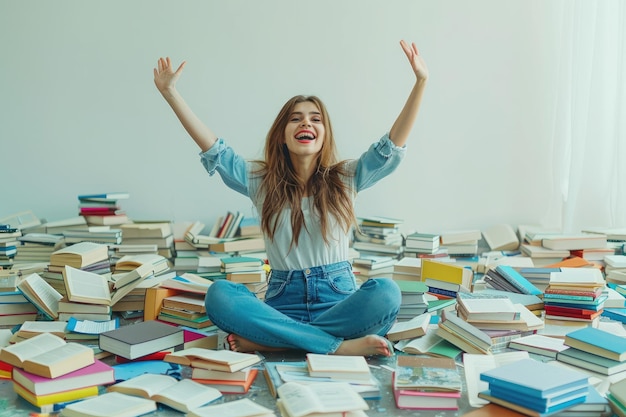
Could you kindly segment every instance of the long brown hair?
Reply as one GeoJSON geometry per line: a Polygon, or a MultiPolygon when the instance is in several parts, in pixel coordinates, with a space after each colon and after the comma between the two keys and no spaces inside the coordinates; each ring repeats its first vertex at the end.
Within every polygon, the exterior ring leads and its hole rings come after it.
{"type": "Polygon", "coordinates": [[[261,166],[257,173],[263,176],[260,191],[265,195],[261,215],[261,228],[269,238],[273,240],[279,221],[279,214],[287,207],[291,209],[291,224],[293,231],[291,247],[297,246],[301,229],[307,227],[301,206],[303,198],[307,195],[313,196],[315,210],[320,219],[322,233],[325,243],[329,244],[330,226],[329,218],[333,216],[346,233],[356,222],[351,194],[353,191],[342,181],[342,177],[349,175],[345,168],[345,161],[338,162],[336,145],[329,117],[325,105],[318,97],[298,95],[286,102],[278,114],[266,137],[265,148],[265,160],[260,162],[261,166]],[[285,129],[294,107],[299,103],[308,101],[316,105],[322,116],[322,121],[325,127],[325,138],[317,160],[317,168],[306,184],[302,184],[298,179],[288,150],[284,142],[285,129]]]}

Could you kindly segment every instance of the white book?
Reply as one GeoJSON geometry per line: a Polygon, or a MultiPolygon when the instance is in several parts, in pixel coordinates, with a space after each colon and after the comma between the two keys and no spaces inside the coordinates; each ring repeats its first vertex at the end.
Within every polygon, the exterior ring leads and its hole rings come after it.
{"type": "Polygon", "coordinates": [[[133,417],[138,416],[156,411],[156,402],[152,400],[147,399],[115,392],[109,392],[98,396],[69,404],[63,410],[63,416],[68,417],[107,417],[116,416],[133,417]]]}
{"type": "Polygon", "coordinates": [[[588,285],[603,286],[606,284],[601,270],[596,268],[571,268],[563,267],[560,272],[550,272],[550,285],[588,285]]]}
{"type": "Polygon", "coordinates": [[[207,405],[193,410],[186,415],[186,417],[213,417],[217,416],[222,417],[275,417],[273,411],[256,403],[248,398],[244,398],[227,402],[221,404],[207,405]]]}
{"type": "Polygon", "coordinates": [[[279,398],[277,402],[279,409],[284,409],[289,417],[304,417],[310,415],[322,415],[325,413],[346,413],[352,411],[362,411],[370,408],[363,398],[352,389],[348,383],[332,382],[322,382],[306,385],[293,381],[284,384],[277,388],[279,398]]]}

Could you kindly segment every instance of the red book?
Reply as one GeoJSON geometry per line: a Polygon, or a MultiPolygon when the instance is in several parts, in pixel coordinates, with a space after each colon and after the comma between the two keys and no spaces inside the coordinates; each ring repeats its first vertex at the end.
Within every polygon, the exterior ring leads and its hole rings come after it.
{"type": "Polygon", "coordinates": [[[11,379],[12,372],[13,368],[13,365],[7,363],[2,361],[0,361],[0,379],[11,379]]]}
{"type": "Polygon", "coordinates": [[[562,316],[566,317],[586,319],[591,320],[601,315],[603,311],[603,308],[597,311],[584,309],[563,307],[544,305],[546,315],[562,316]]]}
{"type": "Polygon", "coordinates": [[[224,394],[236,394],[247,393],[250,387],[254,381],[258,373],[258,369],[252,368],[250,372],[246,381],[215,380],[203,379],[191,379],[199,383],[213,387],[217,389],[224,394]]]}

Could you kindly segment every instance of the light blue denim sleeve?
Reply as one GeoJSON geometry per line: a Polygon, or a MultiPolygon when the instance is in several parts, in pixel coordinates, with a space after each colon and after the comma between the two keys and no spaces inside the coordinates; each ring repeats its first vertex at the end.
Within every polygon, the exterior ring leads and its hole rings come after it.
{"type": "Polygon", "coordinates": [[[356,191],[358,192],[372,186],[380,180],[394,171],[399,165],[406,153],[406,145],[401,147],[396,146],[390,139],[387,133],[380,140],[372,144],[366,152],[364,152],[358,160],[355,172],[355,181],[356,191]]]}
{"type": "Polygon", "coordinates": [[[204,152],[200,153],[201,162],[211,177],[217,172],[228,187],[246,196],[249,196],[248,162],[236,153],[224,140],[220,138],[211,148],[204,152]]]}

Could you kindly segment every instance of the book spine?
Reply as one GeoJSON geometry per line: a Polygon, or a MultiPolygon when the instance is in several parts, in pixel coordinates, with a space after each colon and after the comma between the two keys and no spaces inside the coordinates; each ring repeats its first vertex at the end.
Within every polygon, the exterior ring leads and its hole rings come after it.
{"type": "Polygon", "coordinates": [[[428,292],[431,293],[445,296],[453,298],[456,298],[458,292],[438,288],[429,286],[428,288],[428,292]]]}

